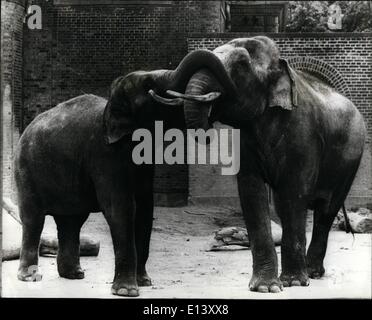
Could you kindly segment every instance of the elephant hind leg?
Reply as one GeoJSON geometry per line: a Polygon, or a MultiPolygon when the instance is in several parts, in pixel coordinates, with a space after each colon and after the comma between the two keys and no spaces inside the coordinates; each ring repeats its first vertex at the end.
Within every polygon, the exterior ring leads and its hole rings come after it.
{"type": "Polygon", "coordinates": [[[38,258],[40,238],[44,225],[45,217],[41,209],[37,204],[38,202],[32,197],[20,197],[19,209],[22,222],[22,243],[20,255],[20,263],[18,271],[18,279],[22,281],[39,281],[43,278],[38,269],[38,258]]]}
{"type": "Polygon", "coordinates": [[[318,201],[314,209],[314,219],[312,237],[310,245],[307,252],[307,267],[309,276],[315,279],[320,278],[324,275],[325,271],[323,263],[327,248],[328,236],[334,220],[345,200],[352,184],[356,172],[358,167],[356,167],[352,174],[341,184],[333,191],[330,201],[322,200],[318,201]]]}
{"type": "Polygon", "coordinates": [[[84,273],[80,265],[80,229],[88,217],[89,214],[82,214],[80,215],[54,216],[54,219],[57,225],[59,249],[58,248],[57,262],[59,276],[70,279],[84,279],[84,273]]]}
{"type": "MultiPolygon", "coordinates": [[[[323,264],[323,259],[324,259],[327,246],[328,236],[331,227],[338,210],[334,210],[330,211],[330,203],[325,200],[319,200],[315,206],[314,211],[312,238],[307,253],[307,265],[308,273],[310,278],[317,279],[322,277],[325,271],[323,264]]],[[[333,208],[335,205],[334,201],[331,200],[333,208]]],[[[343,202],[339,203],[339,207],[341,207],[342,203],[343,202]]]]}

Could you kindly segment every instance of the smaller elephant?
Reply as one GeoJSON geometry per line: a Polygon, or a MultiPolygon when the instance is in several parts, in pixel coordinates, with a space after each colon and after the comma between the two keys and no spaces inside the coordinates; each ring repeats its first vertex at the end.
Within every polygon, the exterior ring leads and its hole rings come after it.
{"type": "Polygon", "coordinates": [[[20,138],[15,157],[15,178],[18,191],[18,200],[23,232],[18,279],[26,282],[42,278],[34,274],[38,263],[38,248],[46,214],[52,215],[57,225],[59,246],[57,261],[59,276],[70,279],[82,279],[84,275],[79,259],[79,235],[81,227],[91,212],[102,211],[110,227],[115,256],[115,273],[112,289],[112,294],[124,296],[139,296],[138,286],[151,286],[151,280],[146,271],[145,265],[148,258],[153,216],[153,164],[136,165],[132,158],[132,151],[136,144],[132,139],[132,133],[138,128],[145,128],[153,132],[155,120],[167,120],[168,125],[184,127],[183,99],[170,100],[161,96],[167,89],[184,90],[190,76],[202,66],[213,66],[218,60],[214,54],[203,51],[196,51],[186,56],[175,70],[137,71],[116,79],[112,84],[109,100],[90,94],[80,96],[62,103],[36,117],[25,130],[20,138]],[[177,105],[181,108],[169,108],[166,104],[177,105]]]}

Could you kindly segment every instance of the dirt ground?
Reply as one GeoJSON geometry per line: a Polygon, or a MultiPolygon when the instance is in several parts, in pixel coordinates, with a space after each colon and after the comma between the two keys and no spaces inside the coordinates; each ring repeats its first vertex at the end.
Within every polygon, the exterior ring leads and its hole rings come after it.
{"type": "MultiPolygon", "coordinates": [[[[252,270],[252,259],[250,250],[215,252],[206,251],[213,240],[214,231],[224,226],[242,226],[242,219],[240,214],[229,209],[189,207],[179,208],[164,208],[156,207],[148,268],[148,272],[153,281],[153,286],[140,288],[140,298],[212,298],[235,299],[298,299],[321,298],[371,298],[371,234],[356,234],[354,241],[352,236],[342,231],[333,230],[330,235],[328,250],[325,262],[326,274],[321,280],[311,280],[310,287],[291,287],[278,294],[266,294],[249,292],[248,285],[252,270]]],[[[3,262],[2,271],[2,297],[55,297],[78,298],[118,298],[110,294],[110,287],[114,272],[114,256],[108,227],[101,213],[92,214],[82,229],[82,233],[100,241],[100,251],[98,257],[81,257],[81,264],[85,272],[85,280],[69,280],[58,277],[55,258],[47,257],[40,257],[40,267],[43,274],[42,282],[25,283],[17,280],[18,260],[3,262]]],[[[3,228],[4,243],[18,241],[20,229],[9,228],[9,216],[4,213],[3,228]]],[[[47,217],[43,233],[48,235],[56,233],[55,223],[51,217],[47,217]]],[[[308,243],[311,235],[311,216],[307,227],[308,243]]],[[[280,246],[276,250],[280,254],[280,246]]]]}

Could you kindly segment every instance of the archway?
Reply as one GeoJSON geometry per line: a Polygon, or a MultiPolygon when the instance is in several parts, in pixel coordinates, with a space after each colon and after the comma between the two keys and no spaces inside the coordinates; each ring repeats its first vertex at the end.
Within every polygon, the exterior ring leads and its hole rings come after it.
{"type": "Polygon", "coordinates": [[[295,69],[305,71],[321,79],[328,84],[337,90],[337,91],[350,99],[351,97],[350,91],[347,83],[339,71],[337,71],[334,67],[323,61],[312,57],[304,57],[292,57],[288,59],[289,64],[295,69]]]}

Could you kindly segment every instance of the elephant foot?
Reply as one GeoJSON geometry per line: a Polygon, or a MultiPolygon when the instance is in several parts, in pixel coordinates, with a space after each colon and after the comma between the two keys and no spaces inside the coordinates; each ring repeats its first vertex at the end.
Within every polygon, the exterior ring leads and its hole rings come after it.
{"type": "Polygon", "coordinates": [[[131,297],[135,297],[139,296],[139,290],[137,285],[136,284],[132,284],[122,281],[114,281],[114,282],[111,289],[111,293],[114,295],[131,297]]]}
{"type": "Polygon", "coordinates": [[[21,267],[18,271],[17,277],[20,281],[31,282],[37,282],[42,280],[42,275],[43,274],[39,273],[38,268],[37,266],[30,266],[28,267],[21,267]]]}
{"type": "Polygon", "coordinates": [[[77,267],[68,267],[70,268],[62,267],[58,267],[58,271],[60,276],[61,277],[69,279],[84,279],[85,275],[84,271],[82,270],[80,266],[75,266],[77,267]]]}
{"type": "Polygon", "coordinates": [[[283,286],[281,281],[276,277],[269,277],[253,275],[251,279],[249,284],[249,288],[251,291],[255,291],[263,293],[278,293],[282,291],[283,290],[283,286]]]}
{"type": "Polygon", "coordinates": [[[297,286],[308,286],[309,284],[309,278],[307,274],[305,273],[294,273],[284,272],[280,275],[280,279],[282,282],[284,287],[297,286]]]}
{"type": "Polygon", "coordinates": [[[319,279],[324,275],[325,271],[325,270],[322,263],[309,263],[307,269],[308,274],[310,278],[315,279],[319,279]]]}
{"type": "Polygon", "coordinates": [[[152,286],[152,282],[150,277],[148,275],[146,271],[145,273],[140,275],[138,273],[137,276],[137,280],[138,286],[152,286]]]}

